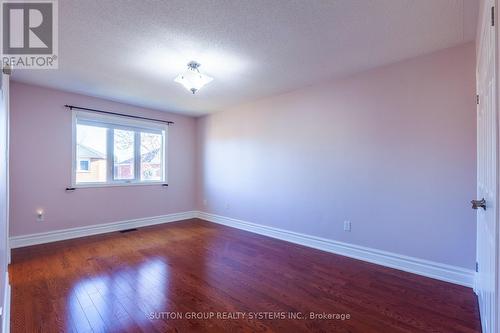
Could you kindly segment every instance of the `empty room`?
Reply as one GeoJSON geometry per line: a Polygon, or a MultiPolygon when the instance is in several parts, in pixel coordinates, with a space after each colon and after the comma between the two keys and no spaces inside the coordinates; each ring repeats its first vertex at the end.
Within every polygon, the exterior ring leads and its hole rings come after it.
{"type": "Polygon", "coordinates": [[[391,332],[500,333],[499,157],[500,41],[497,0],[39,0],[0,0],[1,89],[0,93],[0,333],[109,332],[391,332]]]}

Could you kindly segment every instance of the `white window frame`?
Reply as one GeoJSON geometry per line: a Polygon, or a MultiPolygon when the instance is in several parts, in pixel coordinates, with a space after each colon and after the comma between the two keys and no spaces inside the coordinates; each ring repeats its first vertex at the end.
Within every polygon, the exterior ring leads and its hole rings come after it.
{"type": "Polygon", "coordinates": [[[167,172],[168,170],[167,160],[168,144],[168,125],[164,123],[145,120],[138,120],[124,116],[100,114],[95,112],[87,111],[72,111],[72,159],[71,182],[71,187],[76,188],[110,187],[117,186],[133,186],[156,185],[168,184],[167,172]],[[88,122],[101,123],[103,128],[108,128],[106,159],[107,157],[107,182],[92,182],[76,183],[76,174],[79,168],[77,154],[77,124],[79,119],[88,122]],[[114,180],[114,174],[113,137],[112,133],[109,129],[135,130],[134,165],[135,180],[114,180]],[[140,181],[140,132],[151,133],[156,133],[163,132],[162,153],[161,161],[162,169],[162,179],[157,181],[140,181]]]}

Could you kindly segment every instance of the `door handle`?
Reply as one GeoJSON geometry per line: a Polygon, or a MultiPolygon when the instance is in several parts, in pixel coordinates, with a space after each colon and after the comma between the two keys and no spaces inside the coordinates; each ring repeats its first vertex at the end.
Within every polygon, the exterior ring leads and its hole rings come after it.
{"type": "Polygon", "coordinates": [[[472,209],[476,209],[483,208],[485,211],[486,209],[486,201],[483,197],[481,200],[473,200],[471,201],[472,207],[472,209]]]}

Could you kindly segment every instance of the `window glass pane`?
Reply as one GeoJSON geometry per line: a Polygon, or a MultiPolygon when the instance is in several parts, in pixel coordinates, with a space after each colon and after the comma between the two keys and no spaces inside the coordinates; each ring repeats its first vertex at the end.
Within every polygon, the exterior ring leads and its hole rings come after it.
{"type": "Polygon", "coordinates": [[[80,160],[79,165],[80,170],[83,171],[89,171],[90,161],[88,160],[80,160]]]}
{"type": "Polygon", "coordinates": [[[107,158],[106,160],[107,146],[107,130],[106,128],[83,125],[76,125],[77,136],[76,159],[81,163],[77,165],[76,178],[76,183],[85,183],[106,182],[107,158]],[[86,170],[81,162],[88,162],[86,170]]]}
{"type": "Polygon", "coordinates": [[[75,128],[76,132],[74,149],[75,153],[73,176],[76,184],[115,184],[126,185],[131,183],[164,182],[164,141],[167,132],[165,128],[153,123],[143,122],[129,121],[119,117],[115,117],[97,115],[93,113],[77,112],[75,119],[75,128]]]}
{"type": "Polygon", "coordinates": [[[141,173],[140,171],[142,181],[162,181],[162,173],[163,153],[162,144],[163,140],[162,138],[162,134],[145,133],[141,133],[141,145],[140,152],[141,164],[140,162],[141,173]]]}
{"type": "Polygon", "coordinates": [[[114,137],[114,176],[113,174],[115,180],[134,180],[134,152],[135,132],[133,131],[115,129],[113,137],[114,137]]]}

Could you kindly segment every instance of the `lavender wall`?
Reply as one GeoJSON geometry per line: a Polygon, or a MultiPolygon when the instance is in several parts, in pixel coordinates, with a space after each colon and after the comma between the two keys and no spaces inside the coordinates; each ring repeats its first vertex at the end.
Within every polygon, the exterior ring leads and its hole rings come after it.
{"type": "Polygon", "coordinates": [[[200,210],[270,226],[393,252],[471,269],[475,260],[475,217],[468,203],[475,195],[475,60],[473,43],[457,47],[362,73],[346,79],[321,84],[220,112],[198,120],[199,176],[198,206],[200,210]],[[343,220],[352,221],[352,232],[343,232],[343,220]]]}
{"type": "Polygon", "coordinates": [[[10,234],[14,236],[89,225],[189,211],[195,209],[195,119],[163,112],[149,110],[90,97],[13,82],[11,86],[11,152],[10,156],[11,178],[11,211],[10,234]],[[71,184],[71,139],[72,135],[71,114],[63,105],[70,104],[145,116],[175,121],[175,125],[169,128],[168,169],[169,187],[151,186],[114,187],[79,189],[73,193],[66,193],[65,188],[71,184]],[[36,222],[36,211],[39,207],[45,211],[45,222],[36,222]]]}

